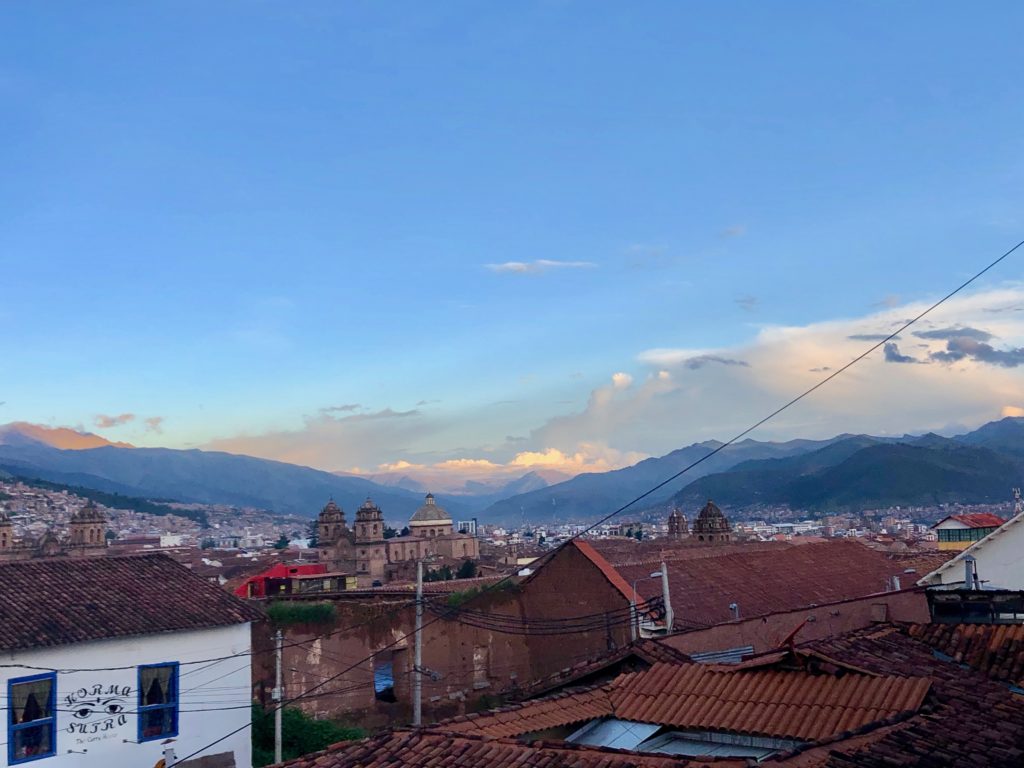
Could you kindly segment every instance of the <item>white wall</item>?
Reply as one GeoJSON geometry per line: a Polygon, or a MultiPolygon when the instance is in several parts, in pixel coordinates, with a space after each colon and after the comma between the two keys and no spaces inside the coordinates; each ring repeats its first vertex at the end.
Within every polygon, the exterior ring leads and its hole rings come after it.
{"type": "Polygon", "coordinates": [[[962,560],[965,555],[972,555],[976,560],[978,576],[987,588],[998,588],[1024,591],[1024,520],[1014,519],[1011,523],[985,541],[983,546],[975,546],[959,554],[957,559],[947,564],[936,577],[922,579],[920,583],[932,585],[958,583],[964,581],[965,567],[962,560]]]}
{"type": "MultiPolygon", "coordinates": [[[[0,653],[0,663],[53,668],[95,669],[130,666],[127,670],[57,673],[56,755],[16,765],[30,765],[34,768],[150,768],[164,755],[161,739],[138,744],[138,676],[136,665],[179,662],[179,734],[173,745],[178,760],[250,721],[251,657],[247,655],[211,664],[191,664],[187,662],[250,652],[251,640],[250,624],[237,624],[229,627],[91,642],[60,647],[0,653]],[[127,692],[122,705],[126,713],[112,716],[103,711],[82,719],[73,716],[78,691],[92,692],[99,685],[101,691],[127,692]]],[[[233,751],[238,768],[251,768],[250,729],[245,729],[197,756],[233,751]]],[[[41,673],[35,669],[0,667],[0,694],[7,703],[7,681],[12,679],[41,673]]],[[[8,766],[8,721],[5,702],[3,728],[0,734],[0,766],[8,766]]]]}

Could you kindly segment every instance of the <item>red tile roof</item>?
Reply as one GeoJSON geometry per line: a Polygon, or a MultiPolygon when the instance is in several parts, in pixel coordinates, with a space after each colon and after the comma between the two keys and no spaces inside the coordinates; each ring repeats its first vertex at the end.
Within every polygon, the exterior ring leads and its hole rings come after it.
{"type": "MultiPolygon", "coordinates": [[[[969,765],[973,768],[996,768],[1024,765],[1024,703],[1003,685],[959,664],[937,658],[931,646],[910,636],[910,630],[892,626],[870,628],[807,644],[802,648],[814,648],[830,656],[882,674],[904,676],[910,674],[929,677],[932,681],[932,691],[921,715],[910,718],[902,727],[890,729],[857,748],[841,743],[821,761],[813,764],[835,768],[892,768],[896,766],[936,767],[969,765]]],[[[805,765],[799,758],[781,761],[781,765],[805,765]]]]}
{"type": "Polygon", "coordinates": [[[919,709],[930,687],[927,679],[847,674],[841,677],[780,670],[729,671],[696,664],[658,663],[646,671],[623,674],[609,685],[568,692],[517,706],[457,718],[435,725],[436,729],[460,733],[473,732],[495,737],[513,737],[609,716],[625,720],[674,727],[803,740],[818,740],[919,709]]]}
{"type": "Polygon", "coordinates": [[[520,700],[535,697],[556,689],[562,689],[570,685],[583,685],[596,682],[600,679],[609,680],[630,667],[648,668],[656,662],[685,663],[692,661],[688,655],[664,643],[649,639],[642,639],[602,655],[586,659],[546,677],[522,685],[516,693],[515,698],[520,700]]]}
{"type": "Polygon", "coordinates": [[[0,563],[0,649],[7,650],[63,645],[102,639],[209,628],[260,620],[264,614],[250,604],[235,597],[162,554],[79,558],[60,558],[0,563]]]}
{"type": "Polygon", "coordinates": [[[700,765],[727,768],[746,766],[746,760],[693,760],[566,744],[562,742],[538,742],[523,744],[512,740],[432,731],[396,730],[359,742],[335,744],[327,750],[302,757],[284,764],[288,768],[695,768],[700,765]]]}
{"type": "MultiPolygon", "coordinates": [[[[782,546],[771,551],[757,550],[746,552],[723,548],[724,555],[699,558],[667,559],[672,604],[677,630],[728,622],[733,619],[729,604],[738,604],[743,619],[885,592],[890,576],[904,576],[906,562],[871,549],[855,541],[843,540],[794,546],[782,546]]],[[[626,583],[648,574],[653,563],[617,565],[616,570],[626,583]]],[[[655,598],[661,594],[661,584],[653,579],[638,582],[638,590],[643,598],[655,598]]],[[[705,545],[704,549],[713,553],[718,547],[705,545]]]]}
{"type": "Polygon", "coordinates": [[[567,725],[581,724],[594,719],[613,715],[607,684],[583,689],[575,689],[522,704],[493,710],[487,712],[456,717],[433,726],[434,729],[452,733],[472,733],[481,734],[494,738],[518,736],[567,725]]]}
{"type": "Polygon", "coordinates": [[[967,513],[948,516],[934,525],[933,528],[937,527],[947,520],[954,520],[963,524],[971,528],[996,528],[1004,524],[1006,520],[994,514],[988,513],[967,513]]]}
{"type": "Polygon", "coordinates": [[[621,719],[685,728],[804,740],[817,740],[919,709],[929,689],[930,681],[918,678],[872,677],[850,674],[841,677],[775,670],[721,671],[697,664],[685,665],[657,664],[649,670],[624,676],[616,681],[611,696],[615,716],[621,719]]]}
{"type": "Polygon", "coordinates": [[[908,630],[909,636],[926,643],[937,651],[950,657],[958,663],[965,664],[993,679],[1014,684],[1024,683],[1024,624],[989,625],[981,624],[921,624],[909,626],[908,630]]]}

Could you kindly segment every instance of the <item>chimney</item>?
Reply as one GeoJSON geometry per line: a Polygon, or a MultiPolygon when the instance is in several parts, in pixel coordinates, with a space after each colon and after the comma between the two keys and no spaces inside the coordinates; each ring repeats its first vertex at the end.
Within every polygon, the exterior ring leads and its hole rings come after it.
{"type": "Polygon", "coordinates": [[[976,559],[972,555],[967,555],[964,559],[965,571],[964,588],[969,590],[980,589],[980,584],[977,573],[976,559]]]}

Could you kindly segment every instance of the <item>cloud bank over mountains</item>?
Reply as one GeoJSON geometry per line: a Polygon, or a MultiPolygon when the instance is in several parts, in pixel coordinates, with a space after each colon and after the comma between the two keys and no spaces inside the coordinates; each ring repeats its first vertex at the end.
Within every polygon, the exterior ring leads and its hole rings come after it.
{"type": "MultiPolygon", "coordinates": [[[[823,321],[802,326],[762,325],[747,341],[727,347],[708,349],[658,347],[638,350],[633,360],[610,360],[606,383],[591,386],[584,405],[525,423],[517,436],[490,426],[486,410],[459,410],[447,403],[372,409],[354,404],[322,406],[293,429],[218,439],[203,447],[283,460],[336,471],[424,478],[443,487],[470,481],[488,482],[515,477],[537,468],[565,474],[606,471],[704,439],[728,439],[878,342],[928,305],[925,301],[901,304],[883,303],[864,317],[823,321]]],[[[1024,414],[1024,315],[1011,310],[1024,304],[1024,289],[1013,286],[958,297],[756,433],[756,438],[826,437],[844,431],[899,435],[906,431],[948,431],[979,424],[1002,415],[1024,414]]]]}

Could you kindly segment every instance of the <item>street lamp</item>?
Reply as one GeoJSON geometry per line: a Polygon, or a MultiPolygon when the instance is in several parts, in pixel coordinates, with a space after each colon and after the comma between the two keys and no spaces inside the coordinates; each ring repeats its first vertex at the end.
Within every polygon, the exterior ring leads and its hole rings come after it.
{"type": "Polygon", "coordinates": [[[633,581],[630,605],[631,610],[630,617],[631,640],[636,641],[639,633],[639,617],[636,598],[637,594],[636,587],[639,582],[645,580],[659,578],[663,576],[663,571],[656,571],[645,577],[639,577],[633,581]]]}

